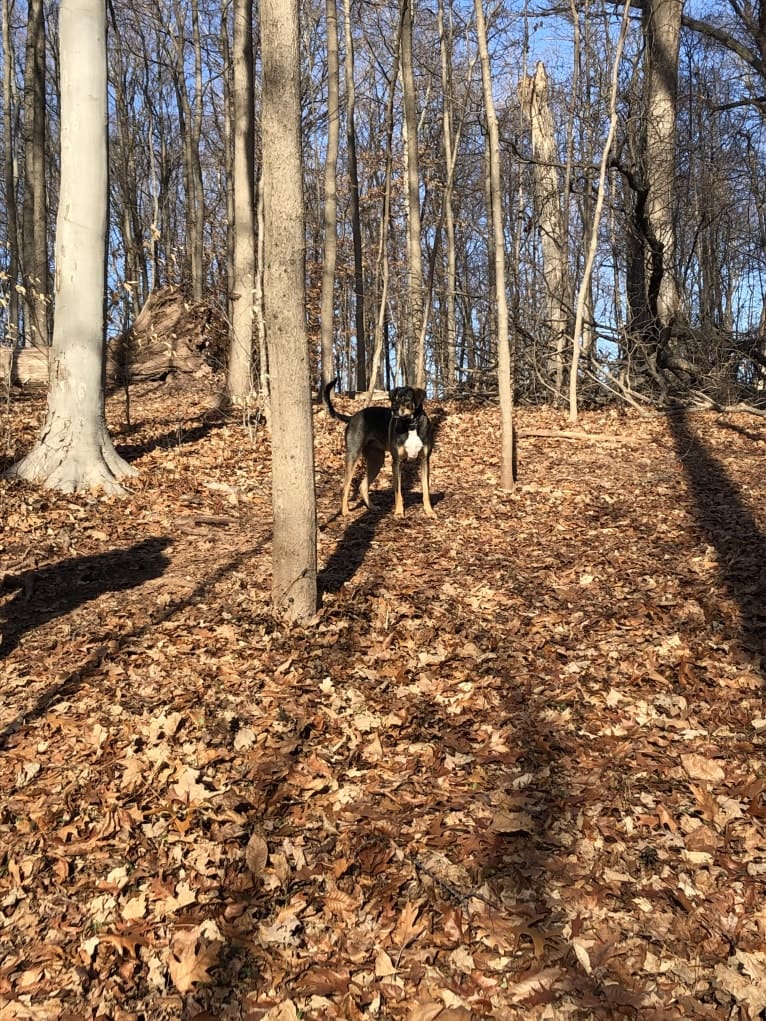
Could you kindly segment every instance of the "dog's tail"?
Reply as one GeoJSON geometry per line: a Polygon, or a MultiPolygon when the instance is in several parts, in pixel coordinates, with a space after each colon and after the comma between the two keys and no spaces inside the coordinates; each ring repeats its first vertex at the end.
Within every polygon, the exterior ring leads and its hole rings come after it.
{"type": "Polygon", "coordinates": [[[333,405],[331,399],[331,392],[337,382],[337,377],[325,385],[322,392],[324,405],[329,415],[334,419],[347,423],[350,421],[351,416],[342,413],[336,410],[333,405]]]}

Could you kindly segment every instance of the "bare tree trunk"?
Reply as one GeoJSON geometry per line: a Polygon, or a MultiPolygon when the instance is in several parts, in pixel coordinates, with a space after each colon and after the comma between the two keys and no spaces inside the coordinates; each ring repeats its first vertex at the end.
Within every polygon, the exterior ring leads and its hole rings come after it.
{"type": "Polygon", "coordinates": [[[234,406],[245,407],[252,390],[251,372],[253,339],[253,316],[255,281],[254,141],[253,70],[253,25],[252,0],[234,0],[233,62],[233,134],[234,152],[233,195],[234,203],[233,240],[232,315],[226,390],[226,398],[234,406]]]}
{"type": "Polygon", "coordinates": [[[22,249],[26,338],[31,344],[47,346],[50,342],[50,305],[47,236],[48,208],[46,186],[45,26],[42,0],[30,0],[28,10],[24,97],[24,185],[22,249]]]}
{"type": "Polygon", "coordinates": [[[443,197],[444,223],[446,238],[445,336],[446,348],[446,367],[444,384],[447,391],[452,391],[456,384],[456,322],[455,303],[456,269],[453,199],[455,157],[453,153],[453,100],[451,66],[452,55],[451,38],[448,42],[444,26],[444,0],[438,0],[437,24],[440,43],[441,80],[443,97],[442,119],[443,139],[447,175],[443,197]]]}
{"type": "Polygon", "coordinates": [[[56,231],[56,303],[47,416],[37,446],[8,473],[67,493],[97,487],[111,493],[123,493],[118,479],[136,472],[116,454],[106,428],[104,412],[104,307],[107,212],[107,105],[105,5],[102,0],[62,0],[59,17],[61,109],[61,191],[56,231]]]}
{"type": "Polygon", "coordinates": [[[337,186],[336,179],[339,138],[339,70],[338,45],[337,0],[325,0],[327,43],[328,87],[328,129],[327,152],[324,173],[324,254],[321,303],[321,338],[322,382],[326,385],[333,377],[334,299],[337,242],[337,186]]]}
{"type": "MultiPolygon", "coordinates": [[[[646,106],[645,149],[647,184],[646,215],[662,261],[662,275],[656,297],[656,316],[660,333],[668,334],[678,314],[679,298],[674,264],[675,242],[675,229],[673,220],[676,170],[676,133],[679,49],[683,0],[649,0],[643,6],[644,29],[647,46],[648,74],[646,106]]],[[[652,252],[646,254],[651,277],[652,252]]]]}
{"type": "Polygon", "coordinates": [[[254,284],[254,304],[255,332],[258,352],[259,372],[259,395],[261,408],[270,426],[271,420],[270,388],[269,379],[269,364],[264,317],[263,289],[265,252],[264,201],[263,168],[261,170],[257,184],[256,208],[257,230],[257,253],[254,284]]]}
{"type": "Polygon", "coordinates": [[[484,105],[487,122],[490,189],[493,242],[492,248],[496,291],[498,377],[501,423],[501,467],[500,484],[502,489],[509,491],[514,488],[515,479],[514,434],[513,413],[514,409],[513,376],[514,369],[508,327],[503,216],[500,177],[500,160],[499,133],[492,91],[491,71],[487,41],[486,24],[481,0],[475,0],[478,42],[482,74],[484,105]]]}
{"type": "Polygon", "coordinates": [[[562,190],[557,169],[557,159],[553,120],[547,97],[547,75],[543,63],[538,61],[534,75],[524,77],[520,89],[521,106],[529,120],[531,128],[537,212],[540,229],[551,339],[551,355],[549,361],[552,366],[556,398],[561,398],[563,390],[563,355],[570,327],[573,287],[568,266],[566,235],[560,197],[562,190]]]}
{"type": "Polygon", "coordinates": [[[230,328],[233,321],[234,302],[232,296],[235,291],[234,282],[234,224],[235,220],[234,199],[234,89],[234,78],[232,48],[233,42],[230,38],[228,15],[229,11],[228,6],[224,5],[221,14],[220,28],[221,52],[223,63],[223,103],[224,107],[223,126],[223,164],[226,180],[226,220],[228,227],[226,234],[226,269],[227,289],[226,310],[230,328]]]}
{"type": "Polygon", "coordinates": [[[377,263],[379,282],[379,302],[375,328],[373,357],[366,403],[371,404],[374,389],[378,380],[386,337],[385,327],[387,319],[387,312],[390,269],[388,254],[388,238],[390,227],[393,160],[394,103],[399,64],[399,39],[393,50],[395,54],[386,111],[386,140],[385,147],[386,161],[383,202],[379,231],[377,263]]]}
{"type": "Polygon", "coordinates": [[[16,142],[13,130],[15,100],[13,82],[14,55],[11,41],[9,0],[2,0],[2,46],[4,59],[3,72],[3,130],[5,142],[4,174],[9,252],[8,257],[8,331],[7,340],[11,348],[15,349],[18,343],[19,309],[18,275],[19,271],[19,243],[16,172],[15,168],[16,152],[16,142]]]}
{"type": "Polygon", "coordinates": [[[347,155],[349,167],[350,188],[352,208],[352,234],[354,253],[354,267],[355,322],[356,340],[355,352],[356,364],[356,390],[363,391],[366,386],[366,340],[364,270],[360,209],[360,195],[357,160],[355,113],[354,52],[351,24],[350,0],[344,0],[345,25],[344,29],[345,49],[346,124],[347,138],[347,155]]]}
{"type": "Polygon", "coordinates": [[[304,622],[316,612],[316,520],[310,378],[305,311],[304,213],[301,158],[300,62],[298,0],[264,0],[261,5],[261,27],[264,93],[262,115],[265,249],[264,282],[265,323],[270,365],[273,510],[274,522],[272,600],[275,610],[288,621],[304,622]]]}
{"type": "Polygon", "coordinates": [[[569,420],[574,424],[578,419],[578,372],[580,356],[585,347],[583,324],[589,300],[592,271],[598,246],[598,235],[606,187],[606,175],[617,122],[617,100],[619,77],[619,69],[628,28],[631,5],[631,0],[626,0],[622,18],[621,29],[616,48],[612,70],[611,90],[609,107],[610,119],[609,127],[601,158],[597,195],[586,260],[576,302],[572,360],[569,384],[569,420]]]}
{"type": "Polygon", "coordinates": [[[111,77],[114,97],[114,145],[112,149],[111,182],[115,216],[121,224],[124,260],[123,317],[122,330],[127,330],[146,299],[145,276],[145,254],[143,245],[142,228],[137,205],[139,193],[136,164],[135,137],[131,129],[131,105],[127,89],[129,56],[125,55],[114,5],[109,4],[113,32],[111,77]]]}
{"type": "Polygon", "coordinates": [[[425,387],[425,356],[422,329],[424,313],[422,256],[421,248],[420,185],[418,142],[417,95],[415,85],[412,44],[413,38],[413,18],[412,0],[402,0],[401,15],[401,68],[404,102],[404,127],[406,150],[407,202],[407,257],[408,261],[407,272],[409,307],[409,323],[407,332],[409,347],[407,354],[407,382],[421,388],[425,387]]]}
{"type": "Polygon", "coordinates": [[[204,291],[205,272],[204,259],[204,221],[205,217],[204,192],[200,151],[202,128],[203,102],[202,85],[202,59],[198,0],[191,0],[192,36],[194,55],[194,97],[195,101],[191,116],[189,154],[191,175],[193,183],[194,214],[189,228],[189,244],[191,251],[192,281],[192,296],[196,302],[203,299],[204,291]]]}
{"type": "Polygon", "coordinates": [[[185,24],[185,9],[178,0],[174,0],[176,26],[175,79],[174,84],[178,103],[179,125],[184,151],[184,175],[186,194],[186,236],[188,279],[192,299],[197,301],[202,299],[204,288],[204,253],[203,249],[204,229],[204,202],[200,152],[202,101],[201,63],[198,8],[198,0],[191,0],[192,30],[192,42],[194,54],[194,74],[195,104],[193,109],[188,96],[185,24]]]}

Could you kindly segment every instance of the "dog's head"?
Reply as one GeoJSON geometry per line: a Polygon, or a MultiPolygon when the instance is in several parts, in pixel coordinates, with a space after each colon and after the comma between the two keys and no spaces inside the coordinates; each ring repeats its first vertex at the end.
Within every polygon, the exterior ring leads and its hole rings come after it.
{"type": "Polygon", "coordinates": [[[422,410],[426,395],[424,390],[407,386],[393,388],[389,393],[392,413],[396,418],[409,418],[414,417],[422,410]]]}

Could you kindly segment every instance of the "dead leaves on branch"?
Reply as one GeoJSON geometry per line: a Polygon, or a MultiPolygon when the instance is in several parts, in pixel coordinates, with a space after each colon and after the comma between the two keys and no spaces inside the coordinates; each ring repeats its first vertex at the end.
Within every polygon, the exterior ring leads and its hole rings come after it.
{"type": "MultiPolygon", "coordinates": [[[[758,1016],[766,1005],[764,708],[757,642],[761,620],[762,441],[706,416],[694,426],[758,523],[754,550],[725,540],[743,521],[697,514],[694,487],[665,422],[592,416],[588,443],[557,443],[555,415],[523,412],[522,479],[513,497],[496,492],[496,412],[449,408],[433,463],[439,522],[427,522],[413,500],[402,523],[390,516],[390,476],[384,472],[371,515],[339,520],[341,432],[320,416],[316,421],[321,564],[334,564],[321,611],[311,631],[281,631],[269,615],[268,440],[225,421],[210,429],[177,394],[148,389],[133,399],[130,444],[142,470],[131,501],[55,500],[14,484],[4,488],[3,646],[0,990],[3,1018],[202,1017],[421,1019],[758,1016]],[[133,585],[119,556],[109,577],[91,578],[88,558],[151,538],[167,537],[164,566],[133,585]]],[[[736,510],[724,476],[713,475],[715,506],[736,510]]]]}

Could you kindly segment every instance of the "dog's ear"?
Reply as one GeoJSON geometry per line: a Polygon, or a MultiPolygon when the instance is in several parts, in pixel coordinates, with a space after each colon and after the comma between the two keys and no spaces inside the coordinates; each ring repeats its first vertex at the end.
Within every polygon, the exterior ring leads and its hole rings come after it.
{"type": "Polygon", "coordinates": [[[392,404],[397,398],[397,396],[401,388],[397,387],[389,390],[389,398],[392,404]]]}
{"type": "Polygon", "coordinates": [[[425,390],[416,387],[413,391],[413,395],[415,402],[417,408],[422,408],[426,398],[426,394],[425,390]]]}

